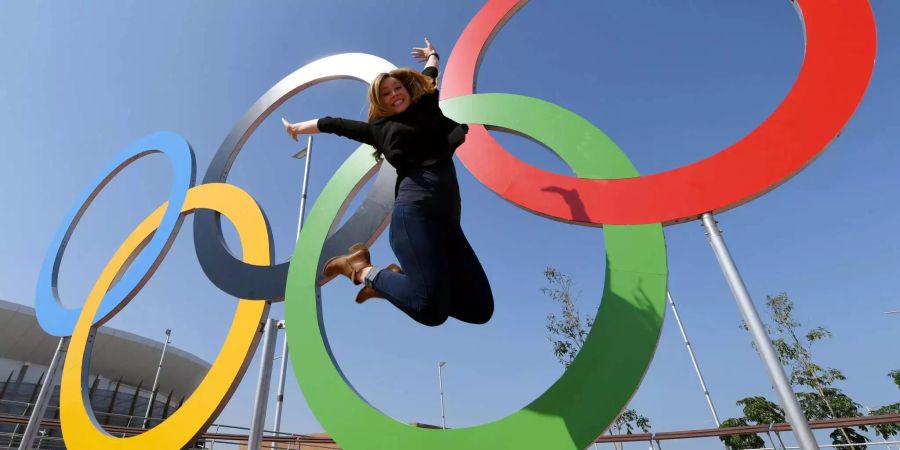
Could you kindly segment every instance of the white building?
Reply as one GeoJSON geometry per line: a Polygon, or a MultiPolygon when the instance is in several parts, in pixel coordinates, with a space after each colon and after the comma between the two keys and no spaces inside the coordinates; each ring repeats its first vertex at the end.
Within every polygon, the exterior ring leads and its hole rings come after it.
{"type": "MultiPolygon", "coordinates": [[[[103,425],[128,426],[140,427],[150,399],[152,385],[163,347],[162,343],[126,332],[102,327],[96,337],[90,367],[90,399],[98,422],[103,425]]],[[[21,434],[25,427],[14,423],[29,415],[50,362],[60,339],[47,335],[38,324],[33,309],[23,305],[0,300],[0,448],[6,448],[13,434],[21,434]]],[[[158,394],[151,415],[155,423],[171,414],[199,384],[210,367],[209,363],[189,353],[169,345],[166,351],[164,366],[160,374],[158,394]]],[[[48,429],[41,448],[62,448],[59,429],[48,429]]],[[[58,420],[58,397],[59,389],[57,385],[45,418],[58,420]]],[[[13,448],[18,445],[17,438],[13,448]]]]}

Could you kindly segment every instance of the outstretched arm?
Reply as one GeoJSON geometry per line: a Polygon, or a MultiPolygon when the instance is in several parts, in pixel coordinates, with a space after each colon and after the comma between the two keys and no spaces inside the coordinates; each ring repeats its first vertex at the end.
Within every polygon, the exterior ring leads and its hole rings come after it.
{"type": "Polygon", "coordinates": [[[292,139],[296,141],[299,134],[316,134],[320,132],[318,128],[318,119],[315,119],[292,124],[282,117],[282,122],[285,128],[286,132],[290,135],[292,139]]]}
{"type": "Polygon", "coordinates": [[[368,123],[364,122],[340,118],[324,117],[324,118],[309,120],[292,124],[283,118],[282,121],[286,132],[296,141],[299,134],[315,134],[321,132],[335,134],[352,139],[365,144],[374,145],[374,140],[371,129],[368,123]]]}

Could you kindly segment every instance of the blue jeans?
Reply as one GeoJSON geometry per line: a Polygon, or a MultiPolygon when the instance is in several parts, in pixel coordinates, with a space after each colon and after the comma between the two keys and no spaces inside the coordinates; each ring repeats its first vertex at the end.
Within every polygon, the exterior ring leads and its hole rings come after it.
{"type": "Polygon", "coordinates": [[[381,293],[395,306],[418,322],[428,326],[436,326],[444,323],[449,316],[468,323],[485,324],[493,314],[493,297],[487,277],[478,259],[464,235],[459,222],[459,205],[447,211],[438,211],[434,208],[412,205],[395,205],[390,228],[390,244],[404,272],[399,273],[373,268],[367,281],[375,289],[381,293]]]}

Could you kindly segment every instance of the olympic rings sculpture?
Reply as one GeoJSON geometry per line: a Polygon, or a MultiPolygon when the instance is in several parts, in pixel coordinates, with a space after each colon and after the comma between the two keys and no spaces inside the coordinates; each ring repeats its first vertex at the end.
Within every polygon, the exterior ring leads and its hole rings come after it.
{"type": "Polygon", "coordinates": [[[97,325],[104,323],[125,303],[134,296],[160,262],[171,245],[183,219],[180,211],[188,189],[194,184],[195,160],[189,145],[184,139],[173,133],[159,133],[139,140],[118,154],[82,194],[64,220],[64,225],[57,231],[41,269],[36,292],[36,314],[40,325],[48,333],[55,336],[65,336],[70,335],[80,314],[81,309],[65,309],[60,302],[57,289],[58,270],[69,239],[80,219],[93,200],[112,178],[131,163],[144,156],[155,153],[163,153],[169,157],[173,170],[173,181],[168,203],[173,207],[168,209],[157,231],[146,245],[146,251],[137,256],[123,276],[110,290],[99,307],[97,325]]]}
{"type": "Polygon", "coordinates": [[[640,176],[621,150],[597,128],[568,110],[533,98],[507,94],[474,94],[477,66],[492,38],[526,2],[522,0],[489,0],[465,29],[449,57],[443,81],[442,108],[451,119],[472,124],[469,138],[456,154],[477,179],[507,200],[541,215],[568,222],[606,226],[607,269],[603,299],[585,346],[561,378],[526,408],[496,422],[463,429],[435,430],[413,428],[385,416],[362,399],[342,375],[321,329],[321,264],[356,242],[373,242],[386,227],[393,202],[394,170],[373,162],[368,146],[359,147],[336,172],[312,208],[290,262],[271,263],[271,236],[265,216],[253,199],[237,187],[222,183],[244,143],[270,112],[293,95],[320,82],[344,77],[367,82],[395,66],[376,56],[355,53],[331,56],[308,64],[277,83],[242,116],[218,150],[200,186],[194,186],[195,160],[189,143],[171,132],[144,137],[121,151],[81,195],[53,239],[38,280],[35,310],[40,324],[50,335],[72,336],[61,385],[61,423],[68,448],[160,449],[185,447],[207,427],[230,398],[256,348],[270,302],[285,299],[292,362],[306,398],[319,421],[344,449],[505,448],[540,445],[570,450],[585,448],[608,426],[635,391],[653,356],[663,319],[667,272],[662,226],[738,206],[776,187],[808,164],[834,139],[860,102],[870,79],[876,51],[875,24],[866,0],[799,0],[795,3],[805,25],[806,53],[797,82],[779,107],[756,130],[718,154],[687,166],[650,176],[640,176]],[[240,299],[230,331],[211,369],[188,401],[159,426],[137,436],[117,439],[101,430],[84,396],[93,332],[130,302],[164,258],[186,214],[195,213],[194,240],[204,274],[221,290],[240,299]],[[60,304],[56,288],[58,269],[68,241],[85,210],[108,182],[131,162],[157,151],[170,157],[174,174],[169,200],[146,218],[115,252],[80,309],[67,310],[60,304]],[[576,178],[549,173],[514,158],[486,133],[488,129],[521,133],[557,153],[576,172],[576,178]],[[344,226],[330,232],[360,187],[377,172],[376,184],[344,226]],[[223,243],[219,214],[235,223],[244,257],[238,260],[223,243]],[[563,133],[552,133],[542,122],[548,117],[563,133]],[[627,349],[612,342],[625,339],[636,343],[627,349]]]}
{"type": "MultiPolygon", "coordinates": [[[[876,35],[874,19],[868,0],[831,1],[825,0],[798,0],[793,2],[804,25],[806,46],[804,60],[796,82],[781,104],[762,124],[732,146],[708,158],[679,168],[648,176],[598,180],[557,175],[531,166],[511,156],[480,126],[471,127],[466,143],[456,153],[477,179],[508,200],[537,213],[562,220],[593,224],[673,223],[695,219],[707,212],[717,212],[738,206],[775,188],[805,167],[835,138],[852,115],[867,89],[876,55],[876,35]],[[545,184],[592,195],[584,195],[584,213],[572,214],[564,200],[540,189],[545,184]]],[[[463,32],[446,66],[442,94],[443,99],[472,93],[478,64],[492,38],[525,2],[514,0],[491,1],[479,11],[463,32]]]]}
{"type": "MultiPolygon", "coordinates": [[[[116,438],[102,430],[93,415],[88,396],[84,395],[87,380],[84,376],[90,360],[90,350],[93,339],[93,319],[107,290],[131,257],[142,249],[144,241],[160,226],[160,217],[172,210],[172,206],[166,203],[153,212],[132,232],[107,264],[91,291],[73,332],[65,363],[60,389],[61,423],[67,447],[75,449],[178,449],[186,447],[219,413],[236,387],[252,357],[260,336],[260,325],[268,316],[269,302],[250,300],[240,300],[230,329],[220,352],[207,374],[186,402],[164,421],[149,431],[127,438],[116,438]]],[[[230,219],[237,229],[246,261],[255,264],[270,264],[270,241],[265,220],[255,201],[247,193],[232,185],[211,183],[195,187],[187,191],[184,203],[179,212],[188,213],[202,207],[218,211],[230,219]]]]}
{"type": "MultiPolygon", "coordinates": [[[[666,298],[667,269],[662,225],[609,226],[605,231],[607,270],[603,298],[592,329],[578,355],[559,380],[525,408],[499,421],[470,428],[446,430],[417,428],[401,423],[377,411],[362,399],[344,378],[332,357],[323,333],[315,259],[301,256],[318,254],[329,229],[337,222],[339,209],[358,178],[366,173],[374,162],[368,153],[362,149],[348,159],[320,195],[300,234],[287,284],[286,321],[293,328],[287,339],[293,351],[292,364],[305,398],[321,424],[342,447],[378,449],[543,448],[582,449],[589,445],[617,416],[639,384],[651,360],[660,334],[666,298]]],[[[554,150],[581,177],[634,176],[638,173],[612,141],[585,120],[557,106],[533,98],[503,94],[479,94],[446,101],[441,108],[452,117],[467,123],[485,123],[524,134],[554,150]],[[544,119],[560,125],[553,130],[543,126],[544,119]],[[592,152],[577,152],[578,148],[592,148],[592,152]]]]}

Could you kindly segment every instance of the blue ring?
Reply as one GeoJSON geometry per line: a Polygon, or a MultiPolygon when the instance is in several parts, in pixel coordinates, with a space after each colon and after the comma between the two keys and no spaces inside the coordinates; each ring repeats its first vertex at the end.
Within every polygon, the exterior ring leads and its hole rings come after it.
{"type": "Polygon", "coordinates": [[[118,282],[107,292],[102,300],[93,325],[102,324],[119,308],[123,301],[132,297],[147,280],[151,271],[163,258],[171,245],[184,217],[181,211],[188,190],[193,186],[195,179],[195,160],[193,151],[187,141],[178,134],[170,132],[159,132],[144,137],[131,144],[116,156],[82,194],[65,218],[55,235],[43,262],[36,289],[35,311],[39,324],[48,334],[59,337],[70,336],[81,312],[81,308],[67,309],[60,303],[57,286],[59,266],[70,237],[82,216],[99,193],[118,173],[134,161],[153,153],[161,153],[167,155],[173,167],[172,186],[166,211],[158,229],[118,282]]]}

